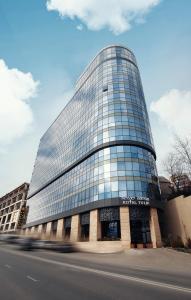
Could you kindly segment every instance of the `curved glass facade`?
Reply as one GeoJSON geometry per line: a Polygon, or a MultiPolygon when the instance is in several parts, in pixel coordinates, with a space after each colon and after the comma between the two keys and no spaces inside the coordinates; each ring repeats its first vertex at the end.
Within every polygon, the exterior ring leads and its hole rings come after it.
{"type": "Polygon", "coordinates": [[[129,49],[119,46],[111,46],[102,50],[95,58],[78,80],[74,96],[41,139],[33,172],[29,193],[29,211],[27,223],[38,223],[38,221],[94,202],[94,207],[101,199],[105,201],[122,197],[147,197],[158,202],[158,182],[155,161],[155,154],[147,111],[139,72],[134,55],[129,49]]]}

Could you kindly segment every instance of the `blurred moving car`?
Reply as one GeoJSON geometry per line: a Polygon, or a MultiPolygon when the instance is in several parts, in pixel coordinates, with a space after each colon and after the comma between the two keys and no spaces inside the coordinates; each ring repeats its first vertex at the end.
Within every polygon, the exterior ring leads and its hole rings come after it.
{"type": "Polygon", "coordinates": [[[35,247],[35,240],[32,238],[23,238],[22,240],[21,238],[19,245],[20,243],[20,249],[26,251],[34,250],[35,249],[34,245],[35,247]]]}
{"type": "Polygon", "coordinates": [[[19,236],[14,235],[16,236],[13,235],[11,236],[9,236],[6,241],[7,243],[12,244],[18,244],[19,240],[19,236]]]}
{"type": "Polygon", "coordinates": [[[0,241],[5,243],[19,245],[20,249],[23,250],[27,251],[38,250],[48,250],[60,252],[65,253],[73,252],[76,251],[74,244],[73,244],[69,242],[61,242],[46,240],[41,240],[33,237],[29,237],[16,235],[7,234],[4,234],[0,235],[0,241]]]}
{"type": "Polygon", "coordinates": [[[5,242],[11,244],[17,244],[20,237],[21,236],[16,235],[6,234],[1,234],[0,236],[0,240],[1,242],[5,242]]]}
{"type": "Polygon", "coordinates": [[[48,250],[60,252],[65,253],[73,252],[76,251],[74,245],[71,243],[62,243],[54,241],[44,240],[40,240],[32,238],[24,238],[23,241],[20,242],[20,249],[23,250],[48,250]]]}
{"type": "Polygon", "coordinates": [[[76,251],[74,246],[73,244],[68,242],[68,243],[65,242],[61,243],[63,242],[48,241],[44,241],[44,244],[43,244],[41,249],[48,250],[56,251],[58,252],[67,253],[76,251]]]}
{"type": "Polygon", "coordinates": [[[0,242],[5,242],[7,238],[7,235],[5,234],[1,234],[0,237],[0,242]]]}

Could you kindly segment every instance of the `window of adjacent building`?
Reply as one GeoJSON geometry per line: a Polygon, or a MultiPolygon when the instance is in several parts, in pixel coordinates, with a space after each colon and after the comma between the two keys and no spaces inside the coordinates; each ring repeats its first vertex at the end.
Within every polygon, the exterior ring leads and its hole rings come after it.
{"type": "Polygon", "coordinates": [[[7,218],[7,222],[10,222],[11,218],[11,214],[9,214],[7,218]]]}
{"type": "Polygon", "coordinates": [[[13,205],[11,206],[10,206],[9,210],[11,213],[14,209],[14,205],[13,205]]]}
{"type": "Polygon", "coordinates": [[[17,203],[15,209],[18,210],[20,208],[21,204],[22,203],[17,203]]]}
{"type": "Polygon", "coordinates": [[[19,194],[18,196],[18,200],[21,200],[23,195],[24,194],[19,194]]]}
{"type": "Polygon", "coordinates": [[[15,196],[12,200],[12,203],[15,203],[16,202],[16,198],[15,196]]]}
{"type": "Polygon", "coordinates": [[[9,229],[14,229],[15,227],[15,223],[11,223],[11,228],[9,229]]]}

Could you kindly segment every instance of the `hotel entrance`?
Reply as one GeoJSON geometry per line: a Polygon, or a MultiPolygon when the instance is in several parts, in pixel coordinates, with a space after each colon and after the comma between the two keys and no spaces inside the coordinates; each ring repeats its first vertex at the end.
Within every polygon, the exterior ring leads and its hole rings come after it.
{"type": "Polygon", "coordinates": [[[131,246],[137,248],[139,244],[142,244],[145,248],[149,246],[149,244],[151,244],[150,222],[150,208],[146,207],[134,206],[135,207],[130,207],[129,211],[130,213],[130,220],[131,240],[131,246]]]}

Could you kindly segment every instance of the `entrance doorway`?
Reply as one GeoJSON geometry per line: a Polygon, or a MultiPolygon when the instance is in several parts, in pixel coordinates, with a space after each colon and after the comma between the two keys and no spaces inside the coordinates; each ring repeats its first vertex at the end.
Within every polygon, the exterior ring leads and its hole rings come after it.
{"type": "Polygon", "coordinates": [[[130,222],[131,238],[131,242],[134,247],[137,247],[138,244],[143,244],[144,247],[147,247],[148,244],[151,244],[150,222],[150,208],[144,207],[130,207],[130,222]]]}

